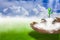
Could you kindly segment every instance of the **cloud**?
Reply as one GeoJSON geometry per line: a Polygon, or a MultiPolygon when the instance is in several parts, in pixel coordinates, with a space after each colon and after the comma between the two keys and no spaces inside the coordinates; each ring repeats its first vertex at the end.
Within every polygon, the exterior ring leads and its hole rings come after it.
{"type": "Polygon", "coordinates": [[[53,14],[51,14],[52,19],[53,18],[58,17],[60,17],[60,13],[53,12],[53,14]]]}
{"type": "Polygon", "coordinates": [[[48,17],[48,10],[44,7],[39,4],[37,5],[40,10],[39,9],[39,14],[38,14],[40,18],[43,18],[48,17]]]}
{"type": "Polygon", "coordinates": [[[0,17],[2,17],[3,16],[1,12],[0,13],[0,17]]]}
{"type": "Polygon", "coordinates": [[[6,8],[2,10],[4,11],[2,12],[6,12],[8,9],[9,8],[6,8]]]}
{"type": "Polygon", "coordinates": [[[9,7],[12,11],[16,13],[20,13],[21,11],[21,7],[20,6],[16,6],[12,5],[14,6],[9,7]]]}
{"type": "Polygon", "coordinates": [[[37,8],[33,8],[33,10],[37,15],[39,12],[37,8]]]}
{"type": "MultiPolygon", "coordinates": [[[[12,16],[10,15],[15,16],[13,15],[17,16],[15,15],[22,16],[26,16],[27,18],[27,14],[29,16],[31,14],[30,18],[31,16],[35,17],[38,17],[43,18],[48,17],[48,10],[40,4],[38,3],[31,2],[21,1],[22,2],[18,1],[20,2],[16,1],[8,2],[10,1],[2,1],[4,0],[0,1],[1,8],[2,6],[3,8],[3,13],[1,14],[5,14],[7,16],[12,16]]],[[[56,14],[58,13],[54,14],[55,16],[59,14],[56,14]]],[[[42,2],[41,1],[41,3],[42,3],[42,2]]],[[[53,14],[52,13],[52,15],[53,15],[53,14]]]]}
{"type": "Polygon", "coordinates": [[[28,9],[27,11],[24,7],[23,7],[15,5],[14,5],[12,6],[11,6],[7,8],[4,9],[3,12],[8,14],[9,15],[18,15],[24,16],[29,15],[28,9]],[[23,15],[21,15],[21,14],[22,14],[23,15]]]}
{"type": "Polygon", "coordinates": [[[22,12],[23,16],[29,15],[28,9],[27,11],[26,9],[22,7],[22,12]]]}

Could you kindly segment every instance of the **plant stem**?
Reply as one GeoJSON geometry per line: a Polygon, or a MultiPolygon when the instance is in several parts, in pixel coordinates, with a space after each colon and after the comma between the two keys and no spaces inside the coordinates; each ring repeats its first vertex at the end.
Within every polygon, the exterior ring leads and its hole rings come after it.
{"type": "Polygon", "coordinates": [[[48,16],[50,19],[50,14],[48,16]]]}

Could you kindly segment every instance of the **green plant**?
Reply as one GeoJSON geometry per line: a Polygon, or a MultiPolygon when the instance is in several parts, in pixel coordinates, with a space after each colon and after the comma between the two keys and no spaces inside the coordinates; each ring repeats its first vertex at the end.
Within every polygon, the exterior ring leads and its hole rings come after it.
{"type": "Polygon", "coordinates": [[[52,14],[52,12],[51,8],[48,8],[48,16],[50,19],[50,15],[52,14]]]}

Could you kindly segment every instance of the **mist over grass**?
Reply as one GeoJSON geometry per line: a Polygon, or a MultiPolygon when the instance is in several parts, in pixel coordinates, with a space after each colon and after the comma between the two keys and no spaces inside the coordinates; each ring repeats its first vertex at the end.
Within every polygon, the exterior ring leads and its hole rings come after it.
{"type": "Polygon", "coordinates": [[[47,39],[52,40],[59,40],[60,36],[59,38],[59,34],[42,34],[35,31],[30,27],[30,23],[34,21],[37,21],[35,22],[40,21],[40,19],[35,17],[30,18],[20,17],[0,17],[0,40],[49,40],[47,39]]]}
{"type": "Polygon", "coordinates": [[[31,37],[27,34],[33,30],[30,28],[30,22],[28,22],[32,19],[18,17],[0,17],[0,40],[29,40],[27,39],[32,40],[33,40],[35,39],[31,37]]]}

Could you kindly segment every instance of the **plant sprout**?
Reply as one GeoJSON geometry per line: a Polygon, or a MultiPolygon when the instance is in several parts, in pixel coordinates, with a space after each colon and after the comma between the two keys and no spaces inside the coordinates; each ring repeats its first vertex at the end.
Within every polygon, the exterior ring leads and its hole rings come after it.
{"type": "Polygon", "coordinates": [[[48,8],[48,16],[50,19],[50,15],[52,14],[52,12],[51,8],[48,8]]]}

